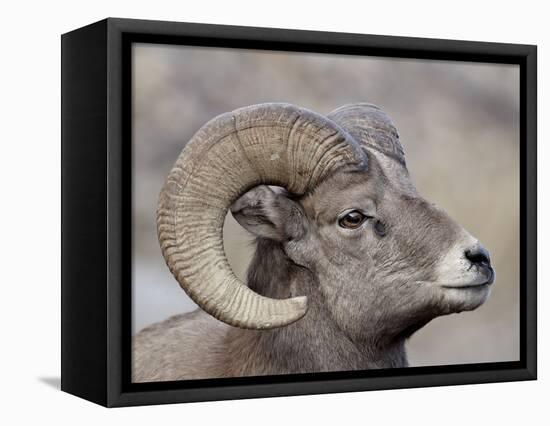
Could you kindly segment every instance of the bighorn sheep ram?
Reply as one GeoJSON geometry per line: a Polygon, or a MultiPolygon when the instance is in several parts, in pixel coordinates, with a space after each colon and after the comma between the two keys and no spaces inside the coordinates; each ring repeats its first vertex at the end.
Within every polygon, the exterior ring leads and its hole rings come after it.
{"type": "Polygon", "coordinates": [[[487,250],[440,208],[420,197],[409,177],[399,136],[389,117],[376,106],[364,103],[346,105],[325,116],[288,104],[269,103],[247,107],[214,118],[197,132],[180,154],[161,191],[157,214],[158,237],[166,263],[179,284],[203,310],[175,316],[138,332],[133,341],[133,380],[137,382],[366,369],[408,366],[404,341],[435,317],[475,309],[487,300],[494,277],[487,250]],[[229,208],[238,222],[257,237],[257,249],[248,270],[246,286],[233,274],[224,252],[222,237],[223,222],[229,208]]]}

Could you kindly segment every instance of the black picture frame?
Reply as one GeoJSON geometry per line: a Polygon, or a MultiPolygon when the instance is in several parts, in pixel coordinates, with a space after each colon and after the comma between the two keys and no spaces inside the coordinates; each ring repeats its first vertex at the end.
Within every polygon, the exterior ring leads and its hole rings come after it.
{"type": "Polygon", "coordinates": [[[536,321],[537,263],[536,202],[537,46],[527,45],[413,38],[138,20],[110,18],[62,35],[62,390],[105,406],[121,406],[387,389],[525,380],[536,379],[536,321]],[[130,383],[131,200],[131,46],[133,42],[243,48],[269,50],[515,64],[520,65],[520,271],[520,361],[347,372],[151,383],[130,383]]]}

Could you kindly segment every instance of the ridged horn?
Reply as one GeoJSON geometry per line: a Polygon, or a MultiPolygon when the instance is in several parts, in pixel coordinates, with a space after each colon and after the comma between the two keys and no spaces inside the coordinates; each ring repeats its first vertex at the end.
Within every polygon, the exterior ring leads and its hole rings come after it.
{"type": "Polygon", "coordinates": [[[375,155],[383,169],[393,183],[410,192],[417,192],[410,179],[406,163],[404,150],[400,142],[397,130],[389,116],[377,106],[369,103],[354,103],[345,105],[331,112],[327,117],[339,125],[355,139],[368,153],[375,155]]]}
{"type": "Polygon", "coordinates": [[[224,251],[222,234],[224,219],[230,205],[244,193],[256,185],[265,184],[282,186],[295,194],[305,194],[341,166],[352,164],[365,168],[367,159],[356,141],[337,125],[326,118],[310,111],[287,104],[262,104],[243,108],[216,117],[198,131],[181,152],[160,193],[157,215],[157,231],[162,253],[170,270],[183,289],[201,308],[216,318],[230,325],[250,329],[268,329],[287,325],[301,318],[307,312],[307,299],[303,296],[286,299],[271,299],[253,292],[235,276],[229,265],[224,251]]]}

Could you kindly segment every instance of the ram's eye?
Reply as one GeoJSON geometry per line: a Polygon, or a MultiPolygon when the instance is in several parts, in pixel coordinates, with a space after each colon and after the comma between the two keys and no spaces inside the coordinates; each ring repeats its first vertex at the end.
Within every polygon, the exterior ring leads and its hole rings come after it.
{"type": "Polygon", "coordinates": [[[355,229],[361,226],[368,217],[359,211],[355,210],[348,213],[344,216],[340,218],[338,222],[341,227],[351,229],[355,229]]]}

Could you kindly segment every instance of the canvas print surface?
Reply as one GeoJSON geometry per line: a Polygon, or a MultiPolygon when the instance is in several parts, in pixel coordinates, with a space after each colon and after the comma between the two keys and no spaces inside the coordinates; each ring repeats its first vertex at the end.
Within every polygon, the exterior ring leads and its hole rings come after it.
{"type": "Polygon", "coordinates": [[[132,381],[148,382],[509,361],[519,360],[519,66],[512,65],[164,45],[134,43],[132,51],[132,244],[132,381]]]}

